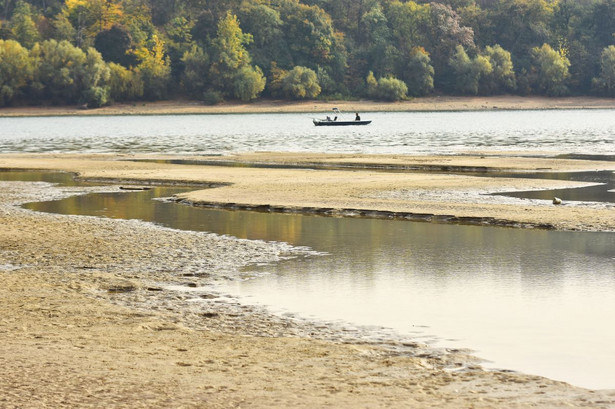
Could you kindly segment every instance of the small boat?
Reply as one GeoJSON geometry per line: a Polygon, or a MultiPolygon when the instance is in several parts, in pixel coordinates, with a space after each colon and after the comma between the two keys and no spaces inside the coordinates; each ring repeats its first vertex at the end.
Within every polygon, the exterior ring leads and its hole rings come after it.
{"type": "Polygon", "coordinates": [[[313,121],[314,125],[319,126],[337,126],[360,125],[367,125],[371,123],[371,120],[362,120],[344,121],[321,119],[314,119],[313,121]]]}
{"type": "Polygon", "coordinates": [[[314,126],[341,126],[362,125],[367,125],[371,123],[371,120],[362,120],[358,119],[352,120],[337,120],[341,113],[338,108],[332,108],[335,115],[333,119],[328,116],[324,119],[313,119],[314,126]]]}

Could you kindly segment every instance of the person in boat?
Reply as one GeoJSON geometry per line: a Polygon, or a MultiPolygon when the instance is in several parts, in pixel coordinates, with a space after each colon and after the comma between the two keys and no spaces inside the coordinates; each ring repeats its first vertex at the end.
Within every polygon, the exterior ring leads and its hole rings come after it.
{"type": "Polygon", "coordinates": [[[326,121],[331,121],[331,120],[330,116],[327,116],[326,119],[326,121]]]}
{"type": "Polygon", "coordinates": [[[360,121],[361,119],[358,113],[356,113],[355,120],[356,121],[360,121]]]}
{"type": "Polygon", "coordinates": [[[337,121],[337,118],[339,117],[335,116],[333,120],[333,121],[337,121]]]}

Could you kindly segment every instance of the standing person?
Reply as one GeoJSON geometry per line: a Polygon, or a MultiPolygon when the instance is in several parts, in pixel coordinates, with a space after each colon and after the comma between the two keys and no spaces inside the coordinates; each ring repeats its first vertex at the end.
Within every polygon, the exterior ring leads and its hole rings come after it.
{"type": "Polygon", "coordinates": [[[355,121],[360,121],[361,119],[358,113],[354,114],[356,115],[355,117],[355,121]]]}

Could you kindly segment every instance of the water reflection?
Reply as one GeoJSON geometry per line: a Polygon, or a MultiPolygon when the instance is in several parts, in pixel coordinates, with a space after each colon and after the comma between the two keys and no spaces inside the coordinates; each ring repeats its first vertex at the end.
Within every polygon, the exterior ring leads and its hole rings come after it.
{"type": "Polygon", "coordinates": [[[304,259],[288,260],[273,266],[255,267],[253,279],[225,284],[221,289],[247,298],[250,302],[267,305],[279,312],[289,311],[317,319],[349,322],[360,325],[386,326],[401,333],[446,345],[474,348],[479,356],[493,361],[493,366],[519,370],[594,388],[613,388],[612,369],[615,363],[615,233],[577,233],[434,224],[374,219],[352,219],[193,208],[150,199],[159,195],[169,195],[180,190],[176,188],[158,188],[144,192],[85,195],[52,202],[28,204],[27,208],[51,212],[142,219],[181,229],[202,230],[244,238],[281,241],[311,247],[328,255],[304,259]]]}

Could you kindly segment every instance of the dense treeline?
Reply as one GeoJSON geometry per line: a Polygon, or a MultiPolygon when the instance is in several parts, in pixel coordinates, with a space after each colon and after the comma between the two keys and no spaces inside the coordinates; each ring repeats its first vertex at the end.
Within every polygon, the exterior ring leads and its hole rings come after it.
{"type": "Polygon", "coordinates": [[[375,99],[396,100],[435,93],[463,95],[487,95],[509,93],[557,96],[574,94],[615,96],[615,0],[443,0],[436,2],[380,0],[0,0],[0,106],[29,103],[84,104],[95,108],[111,101],[164,99],[183,95],[211,103],[227,99],[249,101],[262,96],[288,99],[369,97],[375,99]]]}

